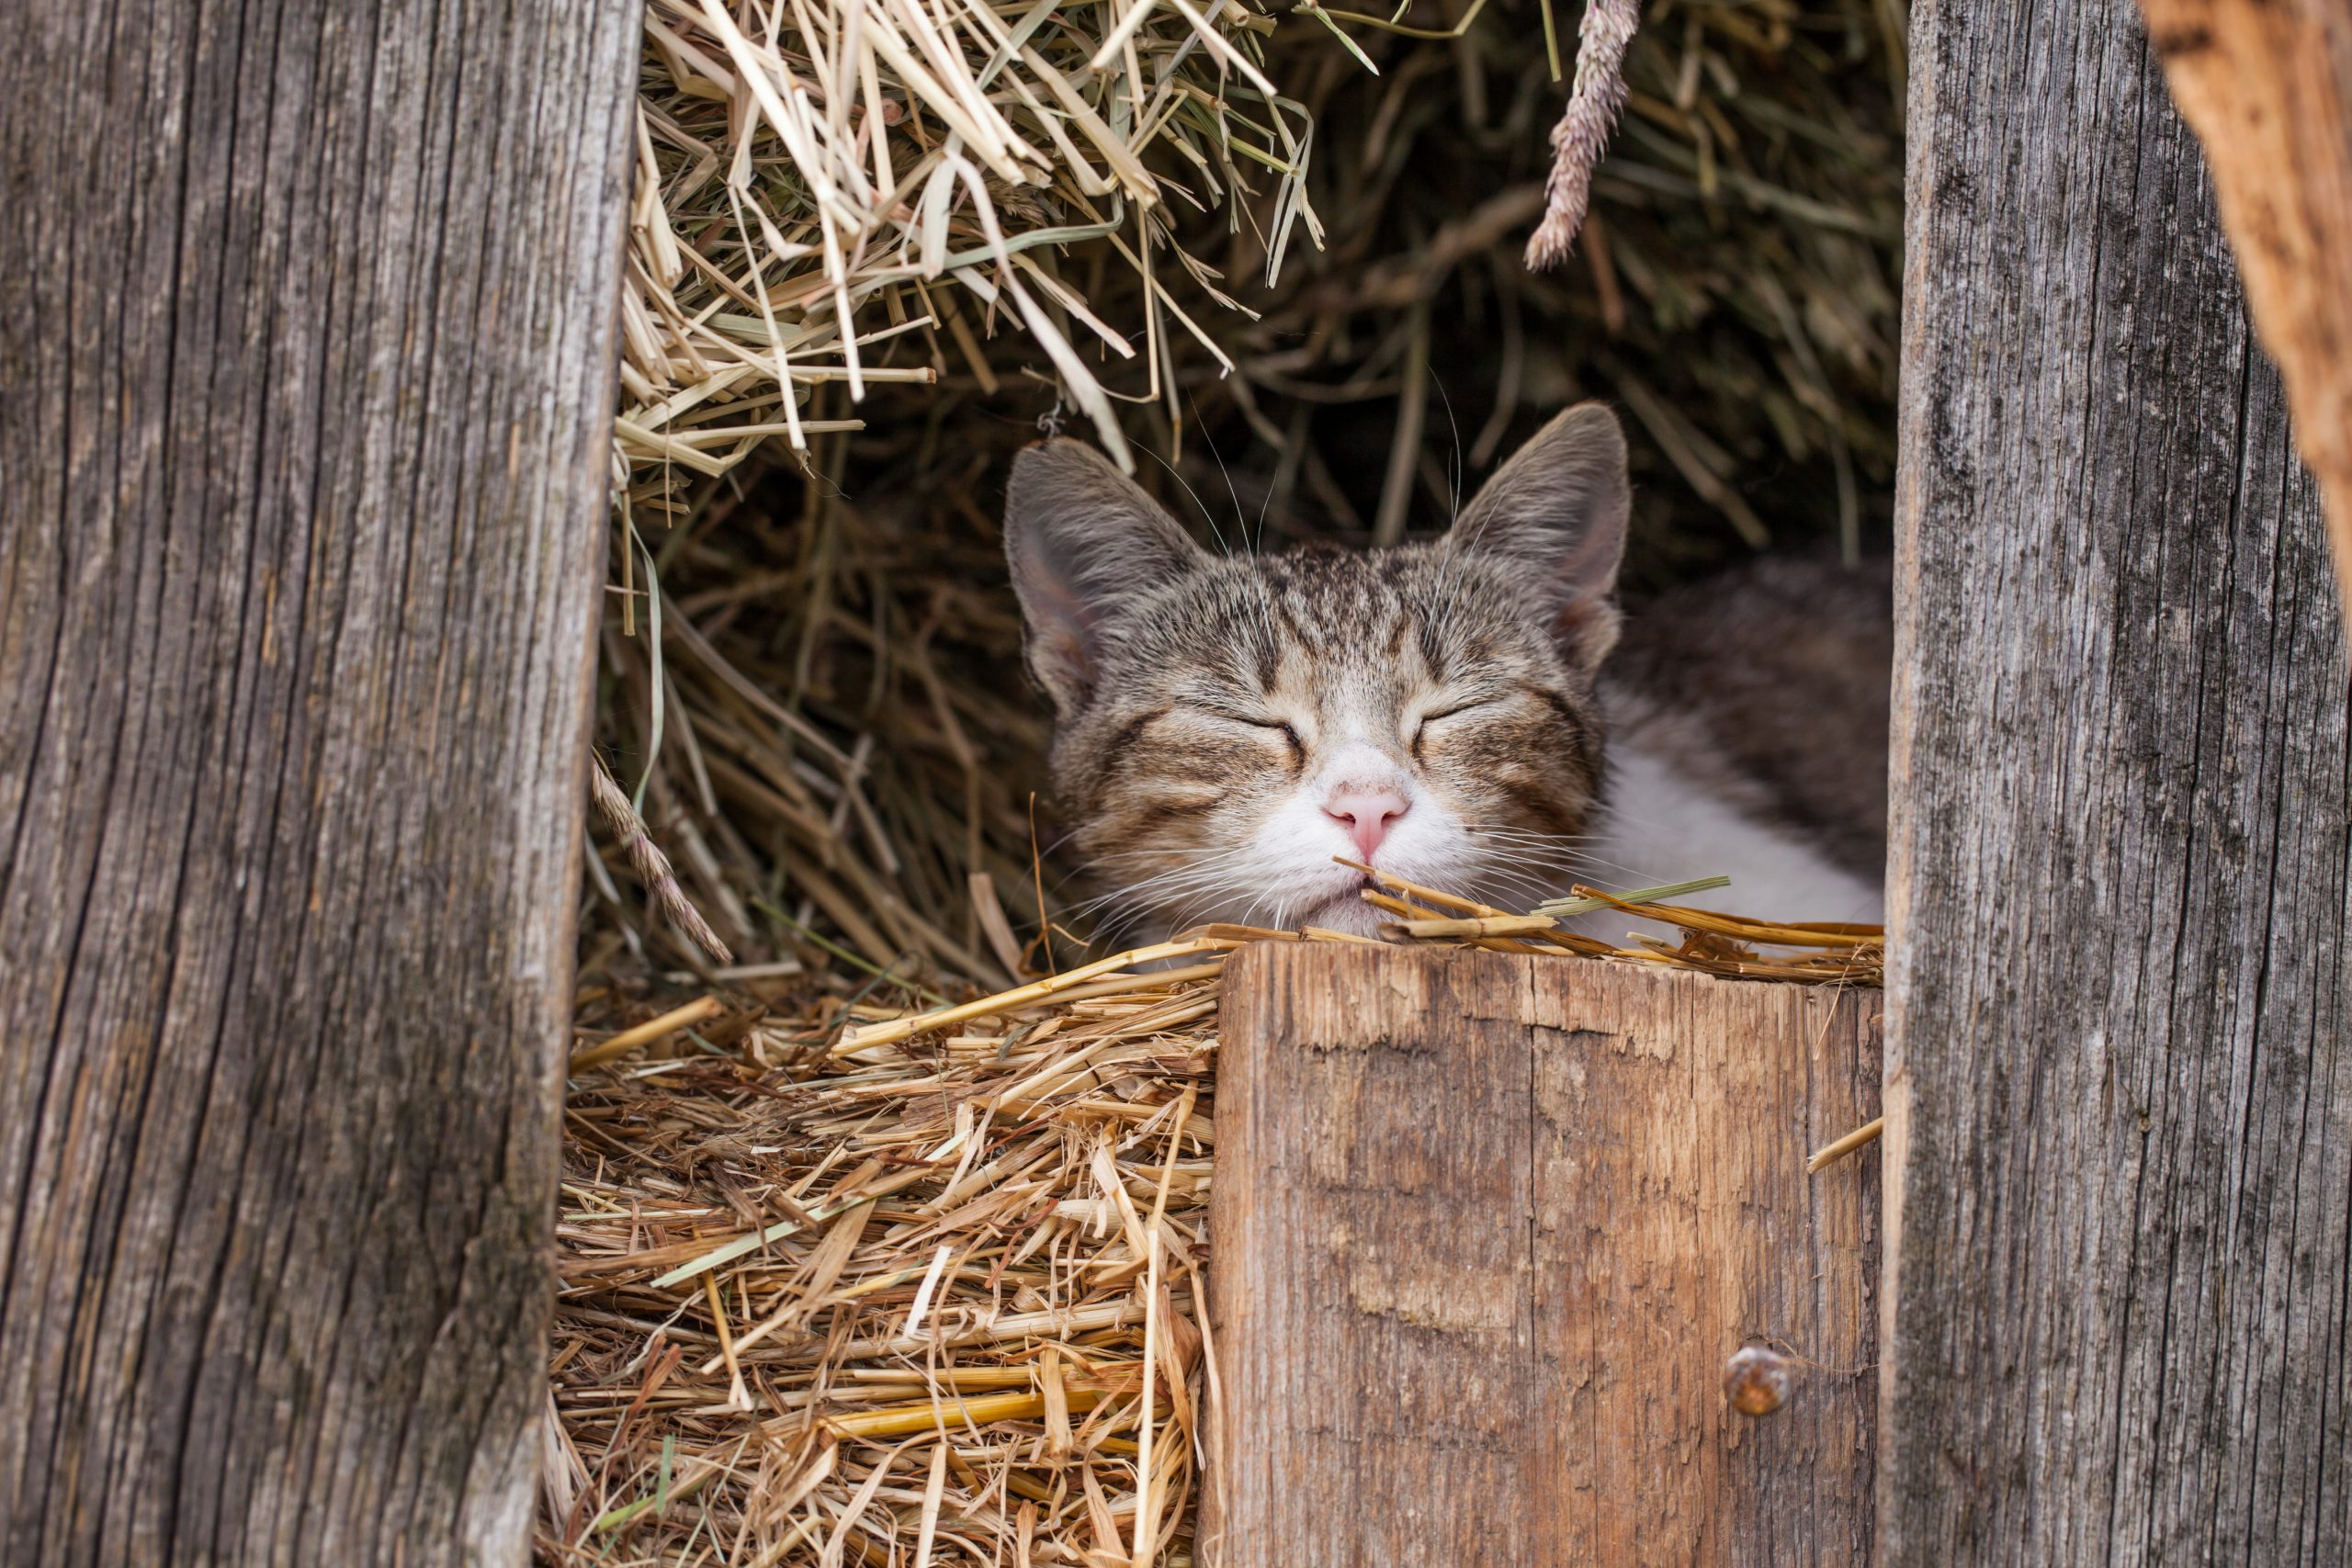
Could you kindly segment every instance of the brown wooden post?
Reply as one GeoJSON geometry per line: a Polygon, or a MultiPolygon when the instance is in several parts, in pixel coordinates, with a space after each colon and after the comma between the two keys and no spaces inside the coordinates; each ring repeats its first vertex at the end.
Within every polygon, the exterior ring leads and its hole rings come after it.
{"type": "Polygon", "coordinates": [[[2352,1210],[2352,801],[2345,644],[2312,479],[2296,464],[2279,379],[2256,349],[2197,142],[2175,113],[2130,0],[1920,0],[1914,12],[1901,448],[1887,1081],[1890,1320],[1884,1341],[1881,1517],[1885,1563],[2329,1562],[2352,1554],[2352,1369],[2346,1341],[2352,1210]]]}
{"type": "Polygon", "coordinates": [[[1210,1279],[1224,1416],[1204,1558],[1219,1568],[1261,1564],[1382,1565],[1858,1562],[1871,1541],[1877,1259],[1875,1152],[1808,1178],[1805,1155],[1876,1114],[1878,994],[1741,982],[1564,959],[1268,943],[1236,955],[1225,976],[1210,1279]],[[1759,1418],[1734,1412],[1725,1396],[1726,1361],[1748,1344],[1767,1345],[1792,1372],[1783,1408],[1759,1418]]]}
{"type": "Polygon", "coordinates": [[[0,58],[0,1561],[19,1563],[520,1563],[528,1537],[550,1264],[557,1129],[603,528],[636,8],[524,0],[37,6],[19,16],[0,58]]]}

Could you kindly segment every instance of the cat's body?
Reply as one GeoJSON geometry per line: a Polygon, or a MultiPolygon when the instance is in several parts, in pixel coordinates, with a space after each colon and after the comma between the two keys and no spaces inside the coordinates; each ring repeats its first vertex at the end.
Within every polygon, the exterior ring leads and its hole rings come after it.
{"type": "MultiPolygon", "coordinates": [[[[1610,729],[1607,780],[1591,853],[1614,864],[1603,876],[1611,886],[1649,885],[1727,874],[1731,887],[1684,901],[1784,919],[1877,922],[1882,919],[1889,682],[1892,657],[1891,581],[1883,565],[1850,570],[1824,561],[1772,558],[1663,597],[1630,621],[1599,682],[1610,729]]],[[[1625,928],[1623,917],[1598,914],[1580,922],[1591,933],[1615,937],[1625,928]]]]}
{"type": "Polygon", "coordinates": [[[1707,903],[1792,919],[1876,920],[1884,831],[1885,587],[1833,569],[1781,564],[1664,601],[1621,637],[1613,589],[1628,502],[1622,436],[1608,412],[1589,404],[1561,416],[1495,477],[1444,538],[1365,553],[1315,547],[1263,558],[1211,556],[1094,452],[1069,441],[1031,447],[1016,465],[1008,508],[1008,547],[1028,622],[1030,668],[1057,706],[1054,783],[1109,908],[1150,936],[1211,920],[1373,931],[1381,918],[1359,898],[1364,877],[1334,857],[1361,858],[1408,880],[1517,909],[1582,882],[1620,887],[1726,873],[1734,885],[1707,903]]]}

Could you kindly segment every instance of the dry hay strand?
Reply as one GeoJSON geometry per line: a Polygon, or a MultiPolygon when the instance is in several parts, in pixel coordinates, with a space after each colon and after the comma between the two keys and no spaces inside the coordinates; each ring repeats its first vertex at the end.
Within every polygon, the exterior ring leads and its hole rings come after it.
{"type": "MultiPolygon", "coordinates": [[[[780,1002],[707,997],[581,1046],[572,1058],[559,1241],[560,1285],[543,1437],[543,1562],[1185,1565],[1220,1400],[1201,1277],[1216,1140],[1216,978],[1226,955],[1250,940],[1365,940],[1217,926],[965,1002],[912,1010],[804,991],[780,1002]]],[[[1399,916],[1396,939],[1862,985],[1876,981],[1878,930],[1765,922],[1666,905],[1645,893],[1589,898],[1684,927],[1680,948],[1649,939],[1622,948],[1378,873],[1366,899],[1399,916]]],[[[617,1018],[622,1005],[605,991],[584,998],[587,1017],[617,1018]]]]}
{"type": "Polygon", "coordinates": [[[1575,76],[1568,104],[1549,137],[1555,159],[1546,180],[1544,215],[1528,243],[1524,260],[1532,272],[1565,262],[1589,209],[1591,180],[1628,94],[1623,76],[1623,55],[1640,20],[1636,0],[1589,0],[1579,34],[1575,76]]]}

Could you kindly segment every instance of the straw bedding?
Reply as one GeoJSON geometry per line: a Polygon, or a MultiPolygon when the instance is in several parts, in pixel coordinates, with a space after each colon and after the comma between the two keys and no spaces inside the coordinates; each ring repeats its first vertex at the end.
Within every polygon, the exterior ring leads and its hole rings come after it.
{"type": "MultiPolygon", "coordinates": [[[[845,997],[721,992],[616,1032],[588,1029],[573,1059],[561,1224],[562,1285],[546,1427],[546,1556],[604,1562],[1190,1563],[1194,1506],[1222,1398],[1205,1315],[1202,1250],[1216,1141],[1216,973],[1226,953],[1248,940],[1317,940],[1318,935],[1212,927],[1176,942],[1080,965],[995,996],[910,1010],[878,1002],[879,980],[845,997]]],[[[1544,914],[1518,916],[1383,878],[1395,939],[1561,953],[1563,962],[1652,962],[1822,983],[1876,983],[1880,948],[1874,930],[1768,927],[1651,902],[1638,908],[1684,926],[1679,945],[1652,937],[1618,950],[1558,931],[1544,914]]],[[[582,998],[591,1021],[628,1010],[597,987],[582,998]]]]}
{"type": "MultiPolygon", "coordinates": [[[[1625,62],[1630,103],[1575,258],[1541,278],[1520,268],[1563,95],[1544,44],[1576,19],[1506,0],[1373,16],[1188,1],[1069,7],[943,0],[651,1],[624,318],[612,607],[605,630],[596,829],[583,925],[538,1541],[547,1562],[1186,1563],[1216,1386],[1201,1307],[1200,1246],[1215,1150],[1216,969],[1237,933],[1217,932],[1153,973],[1091,973],[1040,781],[1044,716],[1023,689],[991,513],[1004,458],[1045,422],[1125,445],[1145,482],[1231,536],[1392,537],[1568,396],[1609,396],[1645,434],[1632,581],[1637,592],[1760,544],[1871,543],[1889,479],[1894,272],[1901,191],[1899,0],[1650,5],[1625,62]],[[1079,980],[917,1026],[907,1021],[1058,975],[1079,980]]],[[[1848,984],[1875,981],[1871,934],[1727,927],[1695,917],[1611,958],[1848,984]]],[[[1575,950],[1540,918],[1389,886],[1396,941],[1575,950]]]]}

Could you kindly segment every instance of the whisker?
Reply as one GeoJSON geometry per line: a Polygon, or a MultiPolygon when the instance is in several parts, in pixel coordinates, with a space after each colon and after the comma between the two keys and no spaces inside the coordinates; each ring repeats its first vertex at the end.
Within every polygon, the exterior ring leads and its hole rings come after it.
{"type": "Polygon", "coordinates": [[[1184,392],[1187,402],[1193,406],[1196,429],[1200,430],[1201,439],[1216,461],[1226,482],[1236,513],[1238,532],[1244,547],[1242,554],[1254,556],[1256,552],[1250,540],[1247,513],[1241,503],[1230,472],[1207,426],[1199,421],[1198,407],[1189,388],[1184,392]]]}
{"type": "Polygon", "coordinates": [[[1207,523],[1223,554],[1229,558],[1235,554],[1215,516],[1178,470],[1156,451],[1147,446],[1143,450],[1169,474],[1182,490],[1207,523]]]}
{"type": "Polygon", "coordinates": [[[1437,390],[1445,412],[1452,435],[1453,449],[1450,468],[1450,506],[1449,527],[1459,519],[1464,459],[1459,428],[1442,379],[1432,366],[1427,373],[1437,390]]]}

